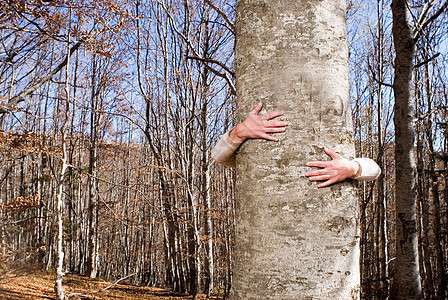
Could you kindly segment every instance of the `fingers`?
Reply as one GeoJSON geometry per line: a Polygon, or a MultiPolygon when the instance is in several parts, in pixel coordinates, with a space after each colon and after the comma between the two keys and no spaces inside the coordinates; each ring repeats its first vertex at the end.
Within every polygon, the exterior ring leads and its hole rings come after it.
{"type": "Polygon", "coordinates": [[[269,121],[265,123],[265,126],[268,127],[285,127],[289,124],[288,123],[287,121],[269,121]]]}
{"type": "Polygon", "coordinates": [[[277,142],[278,140],[278,138],[267,134],[263,134],[259,137],[267,140],[268,140],[277,142]]]}
{"type": "Polygon", "coordinates": [[[306,165],[309,167],[315,167],[324,168],[328,166],[329,164],[329,162],[327,161],[311,161],[306,163],[306,165]]]}
{"type": "MultiPolygon", "coordinates": [[[[284,112],[282,111],[273,111],[260,116],[261,119],[264,120],[270,120],[277,117],[284,115],[284,112]]],[[[258,115],[260,112],[263,106],[263,103],[260,102],[250,113],[253,114],[258,115]]],[[[284,125],[278,125],[281,126],[286,126],[286,124],[284,125]]]]}
{"type": "Polygon", "coordinates": [[[278,133],[285,132],[286,130],[286,128],[284,127],[276,127],[274,128],[266,128],[265,131],[267,133],[278,133]]]}
{"type": "Polygon", "coordinates": [[[305,176],[310,177],[311,180],[311,177],[325,175],[330,175],[328,174],[329,172],[325,169],[318,169],[320,170],[315,170],[306,172],[305,175],[305,176]]]}
{"type": "Polygon", "coordinates": [[[308,172],[304,175],[307,176],[310,181],[325,181],[320,183],[316,186],[319,188],[328,186],[338,181],[339,180],[335,177],[329,174],[320,174],[317,172],[308,172]],[[309,174],[312,173],[314,174],[309,174]]]}
{"type": "Polygon", "coordinates": [[[325,147],[324,149],[325,153],[331,157],[333,159],[343,158],[343,156],[336,152],[330,149],[325,147]]]}
{"type": "Polygon", "coordinates": [[[262,116],[262,118],[266,120],[270,120],[277,117],[284,115],[284,112],[282,111],[273,111],[275,112],[270,112],[262,116]]]}
{"type": "Polygon", "coordinates": [[[262,108],[263,104],[263,103],[260,102],[250,113],[257,115],[258,115],[262,108]]]}
{"type": "Polygon", "coordinates": [[[329,180],[328,180],[324,182],[317,185],[318,188],[326,187],[336,182],[336,181],[331,179],[329,180]]]}
{"type": "Polygon", "coordinates": [[[286,131],[287,121],[268,121],[273,118],[284,115],[284,113],[280,111],[276,111],[268,113],[264,115],[259,115],[260,112],[264,104],[259,103],[249,114],[244,122],[241,123],[245,126],[239,126],[244,128],[244,134],[245,138],[262,138],[267,140],[276,141],[279,139],[268,134],[269,133],[280,133],[286,131]]]}
{"type": "Polygon", "coordinates": [[[309,176],[308,180],[309,179],[311,181],[320,181],[327,180],[331,179],[331,176],[327,174],[323,175],[317,176],[309,176]]]}
{"type": "Polygon", "coordinates": [[[317,167],[322,169],[305,172],[305,174],[309,179],[311,181],[325,181],[320,183],[319,183],[317,187],[320,188],[328,186],[346,179],[347,178],[346,171],[347,161],[344,157],[330,149],[324,148],[325,153],[333,159],[330,161],[311,161],[306,164],[309,167],[317,167]]]}

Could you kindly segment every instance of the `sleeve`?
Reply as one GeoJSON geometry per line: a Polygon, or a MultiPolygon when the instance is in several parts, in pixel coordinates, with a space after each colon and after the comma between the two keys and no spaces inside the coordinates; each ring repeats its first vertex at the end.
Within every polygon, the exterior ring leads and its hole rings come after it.
{"type": "Polygon", "coordinates": [[[377,163],[373,160],[368,158],[355,158],[353,161],[357,162],[360,166],[360,170],[357,175],[353,178],[359,181],[363,181],[376,180],[379,176],[381,174],[381,170],[377,163]]]}
{"type": "Polygon", "coordinates": [[[214,147],[211,151],[211,158],[220,164],[230,167],[235,168],[236,165],[235,152],[241,144],[230,139],[229,134],[230,131],[222,135],[214,147]]]}

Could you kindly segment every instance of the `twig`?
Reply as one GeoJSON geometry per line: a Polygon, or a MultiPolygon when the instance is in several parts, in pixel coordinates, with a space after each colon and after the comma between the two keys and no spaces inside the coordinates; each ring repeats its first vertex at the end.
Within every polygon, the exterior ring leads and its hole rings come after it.
{"type": "Polygon", "coordinates": [[[414,68],[418,68],[424,65],[429,63],[431,61],[438,57],[441,54],[439,53],[436,54],[429,58],[415,65],[414,68]]]}
{"type": "Polygon", "coordinates": [[[372,74],[372,76],[374,80],[375,81],[380,84],[385,86],[393,88],[393,84],[391,84],[384,82],[381,81],[376,78],[375,73],[372,68],[370,64],[368,64],[368,67],[372,74]]]}
{"type": "Polygon", "coordinates": [[[68,61],[68,57],[72,55],[81,45],[85,40],[80,40],[72,46],[69,52],[69,55],[65,57],[64,61],[59,64],[54,70],[50,71],[50,73],[41,79],[35,84],[28,88],[22,91],[19,95],[12,97],[4,107],[0,107],[0,114],[7,113],[12,107],[25,100],[25,97],[32,93],[45,83],[51,79],[51,78],[65,67],[68,61]]]}
{"type": "Polygon", "coordinates": [[[216,6],[209,0],[205,0],[205,2],[221,16],[226,22],[234,34],[235,30],[235,27],[233,23],[232,23],[228,17],[221,9],[216,6]]]}
{"type": "Polygon", "coordinates": [[[44,217],[41,217],[38,216],[34,217],[30,217],[28,218],[15,221],[12,221],[8,223],[0,223],[0,227],[4,227],[6,226],[13,225],[27,221],[34,219],[44,219],[44,217]]]}
{"type": "Polygon", "coordinates": [[[231,80],[226,73],[222,73],[213,68],[206,63],[202,64],[210,71],[216,75],[220,77],[225,79],[229,84],[231,91],[232,95],[236,95],[236,90],[231,80]]]}
{"type": "MultiPolygon", "coordinates": [[[[169,18],[170,24],[174,31],[186,42],[188,47],[190,48],[193,53],[195,57],[200,57],[196,50],[191,43],[191,42],[183,33],[179,31],[175,24],[174,18],[173,17],[163,2],[164,1],[158,0],[157,2],[161,5],[164,10],[169,18]]],[[[207,69],[208,69],[216,75],[226,80],[231,90],[232,94],[236,95],[236,88],[233,82],[230,77],[226,74],[223,74],[204,63],[207,69]]]]}
{"type": "Polygon", "coordinates": [[[137,272],[136,272],[124,277],[119,279],[113,283],[106,287],[102,289],[95,291],[88,292],[82,293],[73,293],[66,295],[67,298],[75,296],[90,295],[95,293],[99,293],[109,289],[114,286],[118,284],[120,282],[124,280],[137,274],[137,272]]]}
{"type": "Polygon", "coordinates": [[[235,75],[233,71],[229,69],[226,65],[221,62],[217,60],[207,58],[203,58],[195,56],[187,56],[188,59],[192,59],[201,61],[201,62],[217,64],[218,65],[226,71],[231,75],[234,77],[235,77],[235,75]]]}
{"type": "Polygon", "coordinates": [[[421,27],[421,25],[424,20],[427,16],[431,10],[434,4],[434,1],[430,1],[426,3],[421,11],[420,15],[416,21],[415,22],[414,34],[418,33],[417,32],[421,27]]]}
{"type": "MultiPolygon", "coordinates": [[[[444,12],[448,9],[448,0],[446,0],[444,4],[430,17],[422,24],[424,25],[419,26],[419,24],[417,24],[418,27],[414,29],[414,40],[417,40],[420,36],[423,30],[432,22],[436,19],[444,12]]],[[[420,23],[424,21],[419,19],[420,23]]]]}

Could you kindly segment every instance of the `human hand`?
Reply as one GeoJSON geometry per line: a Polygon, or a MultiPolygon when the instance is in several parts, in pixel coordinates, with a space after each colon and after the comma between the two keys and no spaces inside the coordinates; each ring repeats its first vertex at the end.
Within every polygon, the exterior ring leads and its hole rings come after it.
{"type": "Polygon", "coordinates": [[[304,175],[307,176],[310,181],[325,181],[316,186],[320,188],[328,186],[335,183],[342,181],[348,178],[355,177],[359,170],[360,166],[357,162],[348,160],[339,154],[330,149],[324,148],[324,151],[333,159],[330,161],[309,161],[306,165],[310,167],[318,167],[322,169],[305,172],[307,173],[304,175]]]}
{"type": "Polygon", "coordinates": [[[274,133],[283,132],[286,130],[286,126],[288,125],[286,121],[269,121],[272,119],[283,115],[284,113],[280,111],[276,111],[268,113],[263,115],[259,115],[263,104],[259,103],[248,115],[246,119],[242,123],[238,124],[235,128],[230,131],[229,135],[230,139],[236,142],[242,142],[248,138],[262,138],[268,140],[274,141],[278,141],[278,138],[270,135],[267,133],[274,133]]]}

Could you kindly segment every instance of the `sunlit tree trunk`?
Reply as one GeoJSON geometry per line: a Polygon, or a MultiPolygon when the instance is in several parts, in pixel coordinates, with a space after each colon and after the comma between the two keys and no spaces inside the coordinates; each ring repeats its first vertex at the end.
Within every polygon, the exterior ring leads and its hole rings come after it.
{"type": "Polygon", "coordinates": [[[89,162],[88,203],[88,238],[86,275],[92,278],[97,277],[97,264],[98,260],[97,241],[97,229],[98,225],[96,221],[97,207],[97,185],[98,183],[96,177],[97,172],[98,132],[99,123],[98,120],[99,118],[97,110],[99,109],[98,101],[98,96],[100,87],[97,84],[101,75],[100,74],[100,61],[95,53],[92,57],[91,93],[90,132],[89,155],[89,162]]]}
{"type": "MultiPolygon", "coordinates": [[[[58,228],[57,235],[57,270],[55,285],[54,289],[56,294],[56,299],[61,300],[65,299],[64,290],[62,283],[63,278],[64,274],[63,269],[64,255],[63,244],[63,222],[62,217],[63,211],[63,184],[66,171],[68,167],[67,160],[67,149],[65,133],[65,120],[61,130],[62,136],[61,142],[62,144],[62,164],[61,169],[58,180],[58,189],[56,209],[57,227],[58,228]]],[[[67,98],[67,107],[68,105],[68,96],[67,98]]],[[[67,91],[66,95],[70,94],[67,91]]]]}
{"type": "Polygon", "coordinates": [[[348,53],[345,22],[346,2],[341,0],[307,1],[261,1],[241,0],[237,5],[236,44],[237,94],[240,121],[260,101],[265,104],[266,111],[283,110],[290,125],[286,133],[279,135],[280,143],[257,140],[251,140],[242,145],[237,158],[236,207],[236,241],[234,277],[232,299],[357,299],[359,295],[359,257],[357,225],[357,199],[355,190],[349,181],[329,188],[319,189],[305,178],[306,161],[327,159],[323,151],[324,146],[332,148],[348,158],[354,155],[352,124],[348,90],[348,53]]]}
{"type": "MultiPolygon", "coordinates": [[[[61,167],[57,184],[58,184],[58,190],[56,206],[57,232],[57,260],[56,279],[54,288],[56,296],[56,299],[61,300],[65,299],[64,289],[62,285],[63,275],[64,277],[63,266],[64,259],[63,240],[63,210],[64,184],[65,174],[68,167],[68,153],[67,148],[66,133],[68,122],[70,103],[70,91],[69,87],[70,73],[70,52],[69,50],[66,57],[67,63],[65,67],[65,96],[64,109],[62,117],[62,123],[60,131],[61,139],[62,160],[61,167]]],[[[68,50],[70,46],[70,28],[69,26],[67,46],[68,50]]],[[[70,7],[69,24],[71,27],[71,9],[70,7]]]]}
{"type": "MultiPolygon", "coordinates": [[[[201,141],[200,148],[202,153],[200,165],[201,165],[201,184],[200,191],[204,209],[203,211],[204,219],[203,217],[204,234],[206,238],[204,244],[206,252],[206,256],[204,262],[204,273],[205,277],[204,290],[205,294],[209,297],[213,289],[214,266],[213,247],[213,226],[211,214],[211,205],[209,177],[210,173],[209,166],[209,151],[208,138],[209,127],[207,123],[207,118],[209,110],[209,71],[205,67],[203,68],[202,79],[203,90],[200,117],[200,129],[201,141]]],[[[205,24],[204,47],[203,54],[204,58],[208,59],[208,53],[210,51],[210,42],[211,36],[209,30],[209,21],[208,23],[209,13],[207,9],[204,13],[205,24]]]]}
{"type": "MultiPolygon", "coordinates": [[[[430,246],[430,228],[429,215],[430,205],[426,198],[427,192],[430,188],[425,175],[425,161],[424,138],[423,129],[420,122],[416,122],[416,137],[417,169],[418,167],[416,188],[417,194],[417,211],[420,211],[421,224],[418,229],[420,242],[419,245],[419,262],[420,274],[422,282],[422,287],[423,293],[426,298],[431,298],[434,294],[434,283],[433,268],[431,260],[432,254],[431,255],[432,250],[430,246]]],[[[421,93],[417,86],[415,86],[416,102],[416,117],[421,118],[420,110],[422,109],[423,103],[421,93]]],[[[418,78],[419,74],[417,70],[415,77],[418,78]]]]}
{"type": "MultiPolygon", "coordinates": [[[[385,185],[384,171],[379,177],[377,181],[377,227],[377,247],[378,259],[377,263],[378,267],[379,289],[378,298],[383,299],[387,297],[388,293],[387,266],[387,252],[386,229],[386,208],[385,185]]],[[[377,3],[378,28],[377,51],[378,66],[377,67],[377,75],[379,82],[377,93],[377,99],[378,103],[377,108],[377,123],[378,155],[377,162],[381,169],[384,169],[384,147],[383,143],[384,139],[382,122],[383,106],[383,92],[384,70],[383,66],[384,62],[383,58],[384,52],[383,46],[384,42],[383,15],[383,4],[382,0],[378,0],[377,3]]]]}
{"type": "MultiPolygon", "coordinates": [[[[441,204],[439,194],[438,176],[436,173],[437,168],[436,163],[433,132],[434,128],[433,123],[433,116],[429,115],[427,123],[426,134],[430,154],[429,157],[429,166],[430,176],[431,194],[433,208],[432,217],[433,230],[435,254],[437,281],[437,299],[444,299],[444,296],[446,288],[444,281],[446,281],[444,271],[443,254],[441,234],[441,215],[440,210],[441,204]]],[[[427,98],[428,111],[433,111],[433,104],[431,103],[433,94],[431,85],[428,65],[426,63],[424,75],[426,96],[427,98]]]]}
{"type": "Polygon", "coordinates": [[[422,298],[418,257],[418,239],[416,219],[416,189],[415,185],[416,169],[414,158],[414,125],[412,78],[414,50],[414,40],[411,22],[410,3],[406,0],[392,0],[393,24],[393,35],[396,54],[395,63],[394,91],[395,103],[394,113],[395,135],[396,196],[396,255],[393,293],[394,299],[418,299],[422,298]]]}

